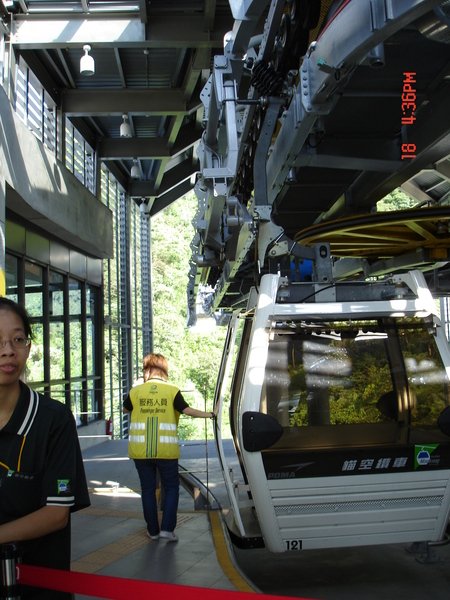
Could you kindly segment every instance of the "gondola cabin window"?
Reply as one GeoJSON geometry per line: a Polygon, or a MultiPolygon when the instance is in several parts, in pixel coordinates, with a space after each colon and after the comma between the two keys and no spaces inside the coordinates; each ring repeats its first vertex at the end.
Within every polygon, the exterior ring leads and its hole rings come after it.
{"type": "Polygon", "coordinates": [[[322,448],[338,446],[393,444],[421,441],[423,435],[428,442],[441,440],[442,436],[437,426],[437,420],[441,412],[449,403],[449,382],[433,336],[432,323],[421,319],[392,317],[366,320],[293,321],[272,323],[260,409],[278,420],[284,432],[276,447],[313,447],[322,448]]]}

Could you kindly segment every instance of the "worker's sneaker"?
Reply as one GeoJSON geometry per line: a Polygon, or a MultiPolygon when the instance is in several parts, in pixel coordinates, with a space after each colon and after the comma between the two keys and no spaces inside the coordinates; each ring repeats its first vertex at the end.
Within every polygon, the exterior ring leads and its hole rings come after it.
{"type": "Polygon", "coordinates": [[[178,538],[174,532],[172,532],[161,530],[160,533],[160,538],[164,539],[169,542],[177,542],[178,540],[178,538]]]}
{"type": "Polygon", "coordinates": [[[159,538],[159,534],[153,535],[151,535],[148,531],[146,532],[148,537],[153,540],[158,540],[159,538]]]}

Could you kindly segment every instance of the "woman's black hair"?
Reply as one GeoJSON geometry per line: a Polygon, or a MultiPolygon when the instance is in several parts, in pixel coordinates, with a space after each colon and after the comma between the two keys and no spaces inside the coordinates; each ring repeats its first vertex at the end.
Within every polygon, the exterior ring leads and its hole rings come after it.
{"type": "Polygon", "coordinates": [[[25,308],[21,305],[5,297],[0,297],[0,310],[9,310],[17,315],[22,321],[24,329],[25,334],[27,338],[32,338],[32,330],[31,325],[30,318],[25,308]]]}

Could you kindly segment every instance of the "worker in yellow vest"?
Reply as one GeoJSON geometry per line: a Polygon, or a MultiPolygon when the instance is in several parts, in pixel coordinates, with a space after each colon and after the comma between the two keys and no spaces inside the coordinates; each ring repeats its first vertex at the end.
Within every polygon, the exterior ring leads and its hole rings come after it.
{"type": "Polygon", "coordinates": [[[178,387],[168,382],[168,361],[162,354],[152,353],[145,356],[143,363],[144,383],[133,387],[123,403],[123,411],[130,414],[128,454],[133,459],[139,476],[144,517],[147,525],[147,535],[153,540],[163,539],[173,542],[178,540],[174,530],[176,526],[179,495],[178,461],[180,454],[178,440],[178,422],[180,414],[201,418],[215,418],[214,412],[201,411],[190,407],[184,399],[178,387]],[[158,473],[161,483],[163,494],[162,519],[159,524],[156,493],[158,473]]]}

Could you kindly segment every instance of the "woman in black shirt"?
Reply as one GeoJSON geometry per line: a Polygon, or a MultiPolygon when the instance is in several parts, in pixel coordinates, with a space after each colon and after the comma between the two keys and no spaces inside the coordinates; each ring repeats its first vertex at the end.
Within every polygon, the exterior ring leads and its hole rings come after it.
{"type": "MultiPolygon", "coordinates": [[[[15,542],[21,550],[23,564],[70,570],[70,512],[89,506],[90,502],[75,423],[72,413],[65,405],[35,392],[20,380],[29,355],[32,335],[29,318],[24,308],[4,297],[0,297],[0,544],[15,542]]],[[[29,589],[23,590],[23,597],[54,599],[72,598],[71,594],[29,589]]]]}

